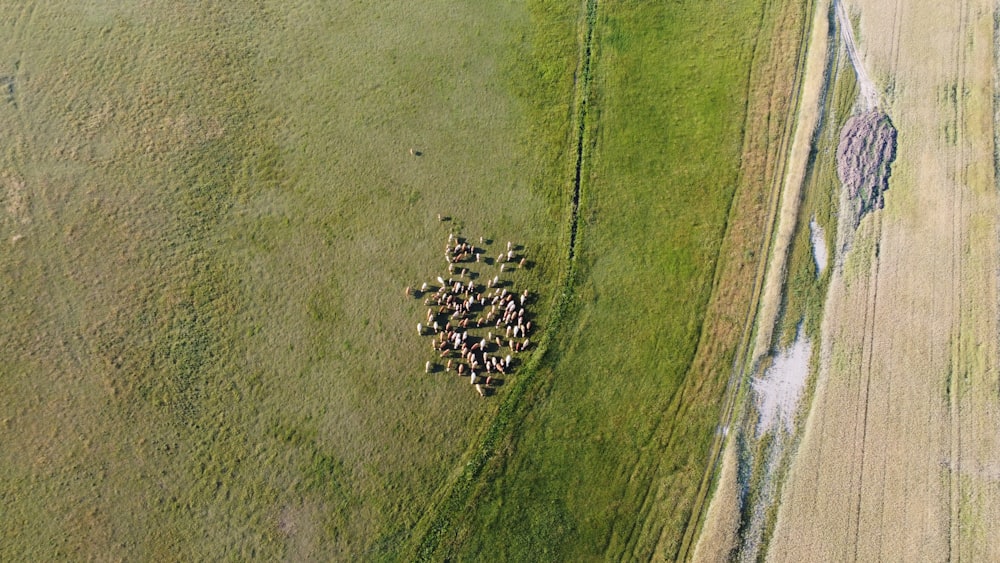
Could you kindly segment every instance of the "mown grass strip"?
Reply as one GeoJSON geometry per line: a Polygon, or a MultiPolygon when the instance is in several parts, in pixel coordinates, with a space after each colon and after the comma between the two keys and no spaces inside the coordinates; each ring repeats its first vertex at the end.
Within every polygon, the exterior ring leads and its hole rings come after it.
{"type": "MultiPolygon", "coordinates": [[[[827,246],[832,247],[832,239],[836,238],[836,220],[831,211],[839,185],[830,163],[815,159],[817,154],[827,153],[836,148],[839,128],[848,114],[855,95],[850,73],[844,74],[832,56],[836,44],[835,29],[829,31],[832,44],[825,74],[830,80],[824,87],[820,120],[814,134],[793,234],[788,251],[787,274],[781,296],[781,305],[771,343],[772,347],[783,348],[792,341],[799,326],[804,323],[806,335],[817,339],[822,305],[821,298],[829,281],[831,264],[822,276],[818,275],[812,252],[809,223],[814,216],[827,230],[827,246]]],[[[738,535],[746,541],[756,508],[764,507],[765,514],[758,530],[760,537],[750,542],[756,553],[766,553],[778,506],[774,500],[780,497],[789,454],[797,447],[799,436],[786,437],[769,433],[756,440],[756,411],[748,386],[743,385],[737,399],[729,439],[739,442],[740,470],[746,491],[738,506],[730,505],[730,509],[740,513],[741,531],[738,535]]],[[[747,360],[738,369],[742,381],[759,372],[761,365],[748,363],[750,349],[742,351],[747,360]]],[[[808,405],[816,379],[811,377],[799,405],[808,405]]],[[[819,355],[819,346],[813,346],[813,358],[819,355]]]]}

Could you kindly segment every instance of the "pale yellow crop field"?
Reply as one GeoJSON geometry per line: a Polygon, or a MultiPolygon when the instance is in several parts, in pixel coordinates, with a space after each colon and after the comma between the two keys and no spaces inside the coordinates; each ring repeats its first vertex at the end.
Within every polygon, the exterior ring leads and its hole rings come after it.
{"type": "Polygon", "coordinates": [[[782,496],[767,559],[783,561],[848,560],[1000,560],[1000,446],[998,402],[998,201],[994,159],[995,9],[993,2],[970,0],[953,3],[855,0],[845,5],[855,22],[860,56],[879,90],[884,107],[899,130],[897,155],[884,210],[865,217],[831,282],[822,328],[819,378],[801,443],[782,496]]]}

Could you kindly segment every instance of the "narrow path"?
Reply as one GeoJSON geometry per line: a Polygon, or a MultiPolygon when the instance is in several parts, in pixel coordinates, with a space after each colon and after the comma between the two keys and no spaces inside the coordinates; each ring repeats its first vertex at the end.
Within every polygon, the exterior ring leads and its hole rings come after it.
{"type": "Polygon", "coordinates": [[[843,41],[849,57],[856,74],[860,93],[859,94],[864,112],[878,108],[878,95],[876,86],[869,76],[858,54],[855,40],[849,15],[841,0],[835,0],[834,6],[843,41]]]}

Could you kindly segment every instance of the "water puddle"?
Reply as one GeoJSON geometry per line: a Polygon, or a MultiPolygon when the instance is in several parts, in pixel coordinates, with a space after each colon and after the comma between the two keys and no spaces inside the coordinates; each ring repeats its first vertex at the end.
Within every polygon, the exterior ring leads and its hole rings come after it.
{"type": "Polygon", "coordinates": [[[828,264],[828,252],[825,231],[816,221],[813,217],[809,224],[811,245],[814,259],[817,269],[817,278],[821,277],[828,264]]]}

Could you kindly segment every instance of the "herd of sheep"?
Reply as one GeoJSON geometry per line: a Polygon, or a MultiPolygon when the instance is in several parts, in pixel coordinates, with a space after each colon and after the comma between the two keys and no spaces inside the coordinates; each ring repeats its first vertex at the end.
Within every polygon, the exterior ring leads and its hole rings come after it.
{"type": "Polygon", "coordinates": [[[499,274],[528,266],[522,247],[508,242],[505,250],[495,258],[485,256],[487,242],[481,237],[477,246],[453,234],[449,234],[443,255],[449,267],[447,276],[438,276],[435,282],[423,283],[419,289],[406,287],[406,297],[424,297],[424,304],[428,307],[425,321],[417,324],[418,335],[430,337],[434,359],[425,363],[425,373],[442,370],[467,378],[484,398],[509,375],[518,362],[513,357],[531,346],[530,335],[534,329],[528,307],[533,298],[529,291],[515,292],[509,280],[501,280],[499,274]],[[473,264],[497,267],[500,272],[479,282],[481,275],[470,270],[473,264]]]}

